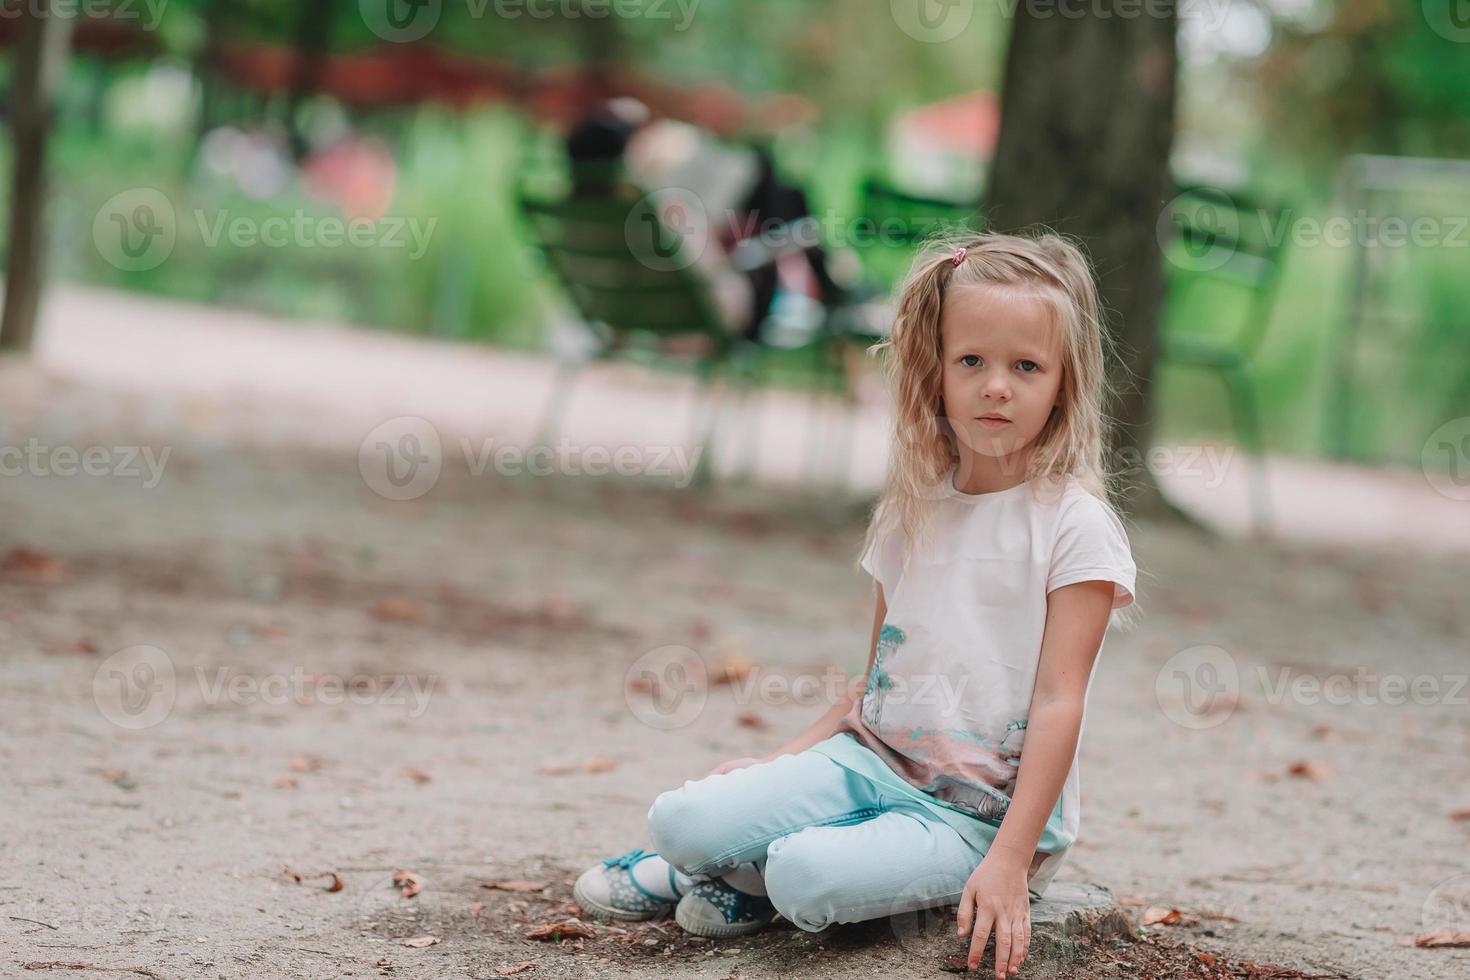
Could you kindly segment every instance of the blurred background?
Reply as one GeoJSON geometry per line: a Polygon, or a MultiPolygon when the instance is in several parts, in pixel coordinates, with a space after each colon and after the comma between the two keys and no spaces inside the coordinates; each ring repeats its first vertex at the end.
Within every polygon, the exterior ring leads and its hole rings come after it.
{"type": "MultiPolygon", "coordinates": [[[[140,867],[183,866],[157,947],[180,974],[314,976],[292,951],[303,934],[349,958],[445,955],[470,968],[534,959],[520,925],[552,909],[582,865],[640,842],[647,799],[729,757],[772,748],[808,724],[816,709],[696,684],[700,709],[669,726],[629,701],[638,665],[691,655],[716,679],[862,668],[873,597],[851,564],[888,461],[890,394],[870,347],[888,335],[894,291],[926,237],[941,231],[1049,227],[1079,238],[1096,264],[1115,342],[1112,468],[1139,564],[1143,627],[1112,640],[1094,695],[1090,803],[1119,818],[1078,847],[1075,871],[1150,904],[1217,911],[1187,935],[1206,948],[1348,975],[1462,976],[1467,954],[1398,940],[1470,925],[1463,587],[1470,521],[1470,10],[1455,0],[0,0],[4,297],[0,326],[0,653],[8,669],[2,753],[23,806],[0,836],[42,884],[6,904],[56,930],[12,921],[18,942],[91,945],[99,962],[140,963],[128,930],[159,913],[140,867]],[[277,865],[340,871],[346,898],[305,893],[277,865]],[[476,876],[547,881],[546,895],[485,897],[476,876]],[[379,873],[412,865],[430,885],[411,903],[379,873]],[[216,683],[221,675],[294,684],[286,700],[216,683]],[[1351,680],[1346,703],[1310,697],[1287,682],[1351,680]],[[1383,678],[1433,681],[1425,697],[1385,697],[1383,678]],[[365,694],[361,704],[324,699],[324,678],[365,694]],[[409,952],[398,941],[433,929],[443,945],[409,952]],[[1383,799],[1409,809],[1385,835],[1383,799]]],[[[588,946],[610,973],[646,970],[623,946],[588,946]]]]}
{"type": "MultiPolygon", "coordinates": [[[[1005,71],[1015,5],[800,2],[492,2],[290,3],[171,0],[61,4],[47,20],[24,16],[48,4],[10,0],[0,21],[12,138],[5,151],[10,292],[3,344],[12,351],[31,346],[37,294],[47,280],[238,310],[525,352],[601,353],[598,326],[695,334],[706,326],[663,306],[719,297],[721,322],[762,346],[759,376],[820,388],[845,359],[794,354],[830,330],[861,340],[883,335],[885,311],[862,308],[896,284],[919,240],[940,225],[1009,226],[993,183],[998,144],[1045,140],[1048,122],[1030,110],[1004,122],[1005,71]],[[525,208],[569,194],[573,165],[617,167],[609,182],[693,195],[706,208],[667,233],[696,239],[708,280],[684,296],[672,275],[637,281],[611,261],[567,273],[557,258],[596,239],[598,228],[548,227],[525,208]],[[577,277],[622,280],[624,292],[590,294],[577,277]],[[627,310],[638,289],[664,290],[647,310],[627,310]],[[824,259],[815,273],[789,253],[804,249],[824,259]]],[[[1163,309],[1121,307],[1122,326],[1162,337],[1151,415],[1168,440],[1218,439],[1295,455],[1417,467],[1430,425],[1459,415],[1470,394],[1464,350],[1465,194],[1467,32],[1453,0],[1194,0],[1167,21],[1179,61],[1152,66],[1168,99],[1104,160],[1098,136],[1087,189],[1135,227],[1157,224],[1154,255],[1118,257],[1141,267],[1162,256],[1163,309]],[[1129,155],[1167,156],[1167,189],[1143,174],[1128,188],[1129,155]],[[1368,383],[1393,412],[1368,411],[1350,392],[1368,383]]],[[[1019,47],[1013,77],[1047,72],[1080,108],[1117,64],[1019,47]]],[[[1091,240],[1104,267],[1115,255],[1097,242],[1105,217],[1077,207],[1018,210],[1091,240]]],[[[1127,15],[1091,19],[1155,43],[1164,18],[1127,15]]],[[[1087,29],[1062,14],[1041,21],[1087,29]]],[[[1087,139],[1085,119],[1066,124],[1087,139]]]]}

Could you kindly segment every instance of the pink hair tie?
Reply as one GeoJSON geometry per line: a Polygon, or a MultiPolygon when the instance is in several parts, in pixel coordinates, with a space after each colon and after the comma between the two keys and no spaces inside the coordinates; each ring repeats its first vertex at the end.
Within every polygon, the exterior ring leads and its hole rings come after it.
{"type": "Polygon", "coordinates": [[[956,252],[953,259],[953,264],[957,267],[963,262],[967,254],[967,248],[961,247],[956,252]]]}

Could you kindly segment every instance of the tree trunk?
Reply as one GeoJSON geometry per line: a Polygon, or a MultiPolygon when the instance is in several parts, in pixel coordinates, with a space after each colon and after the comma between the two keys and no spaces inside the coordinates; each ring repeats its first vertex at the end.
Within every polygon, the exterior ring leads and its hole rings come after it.
{"type": "Polygon", "coordinates": [[[319,91],[326,66],[326,59],[330,45],[335,8],[332,0],[298,0],[294,45],[296,58],[285,110],[285,118],[292,157],[298,162],[304,159],[309,149],[307,138],[302,130],[301,109],[305,101],[319,91]]]}
{"type": "Polygon", "coordinates": [[[1162,254],[1156,235],[1157,220],[1173,190],[1168,161],[1175,131],[1177,11],[1172,3],[1157,5],[1167,16],[1149,16],[1154,4],[1123,4],[1121,11],[1109,0],[1084,17],[1063,17],[1051,6],[1037,10],[1024,0],[1017,6],[1005,72],[1001,129],[987,196],[987,222],[996,230],[1020,230],[1039,223],[1082,240],[1095,264],[1109,331],[1118,342],[1119,359],[1110,364],[1110,382],[1116,396],[1110,410],[1117,426],[1109,469],[1123,470],[1123,487],[1130,510],[1156,515],[1168,510],[1145,466],[1133,464],[1145,458],[1152,426],[1151,393],[1163,292],[1162,254]]]}
{"type": "Polygon", "coordinates": [[[22,5],[22,35],[12,63],[12,91],[11,140],[14,153],[3,312],[0,316],[0,350],[27,351],[33,342],[40,295],[44,247],[45,156],[55,94],[65,62],[71,27],[76,17],[56,15],[57,0],[22,5]]]}

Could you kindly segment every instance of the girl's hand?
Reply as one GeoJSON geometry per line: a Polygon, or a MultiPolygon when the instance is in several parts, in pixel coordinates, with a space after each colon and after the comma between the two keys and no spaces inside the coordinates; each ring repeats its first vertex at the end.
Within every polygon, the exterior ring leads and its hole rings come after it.
{"type": "Polygon", "coordinates": [[[1031,934],[1029,896],[1025,865],[1007,860],[998,854],[984,858],[968,880],[958,908],[958,935],[972,935],[966,968],[977,970],[992,928],[996,939],[995,969],[998,980],[1017,973],[1028,952],[1031,934]]]}
{"type": "Polygon", "coordinates": [[[768,761],[766,758],[744,757],[723,763],[715,767],[708,775],[724,774],[735,770],[768,761]]]}

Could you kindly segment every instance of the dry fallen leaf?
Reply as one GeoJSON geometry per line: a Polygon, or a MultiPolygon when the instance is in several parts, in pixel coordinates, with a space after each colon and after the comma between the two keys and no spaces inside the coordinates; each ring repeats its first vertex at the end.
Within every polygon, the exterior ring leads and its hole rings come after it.
{"type": "Polygon", "coordinates": [[[503,976],[508,976],[535,969],[537,965],[534,961],[521,961],[512,965],[500,967],[496,969],[497,974],[503,976]]]}
{"type": "Polygon", "coordinates": [[[343,890],[344,885],[340,877],[334,872],[328,872],[331,879],[325,890],[330,893],[337,892],[343,890]]]}
{"type": "Polygon", "coordinates": [[[1172,925],[1189,925],[1196,924],[1198,920],[1192,916],[1188,916],[1176,909],[1159,906],[1151,906],[1142,913],[1140,924],[1145,926],[1157,924],[1172,925]]]}
{"type": "Polygon", "coordinates": [[[1427,948],[1470,948],[1470,931],[1460,930],[1439,930],[1432,932],[1421,934],[1414,937],[1413,944],[1418,947],[1427,948]]]}
{"type": "Polygon", "coordinates": [[[395,887],[400,887],[402,898],[411,898],[417,895],[422,889],[422,879],[416,874],[403,869],[394,871],[392,880],[395,887]]]}
{"type": "Polygon", "coordinates": [[[137,788],[137,782],[129,776],[128,771],[119,769],[106,769],[98,773],[102,778],[125,790],[132,790],[137,788]]]}
{"type": "Polygon", "coordinates": [[[404,770],[404,774],[415,781],[421,783],[427,783],[432,780],[432,776],[428,773],[421,769],[410,767],[404,770]]]}
{"type": "Polygon", "coordinates": [[[719,665],[710,672],[709,681],[710,685],[732,684],[745,679],[754,668],[754,664],[746,657],[737,654],[722,657],[719,665]]]}
{"type": "Polygon", "coordinates": [[[1457,822],[1470,822],[1470,808],[1466,808],[1451,812],[1450,819],[1457,822]]]}
{"type": "Polygon", "coordinates": [[[439,943],[441,939],[431,935],[410,939],[401,940],[401,945],[412,948],[424,948],[439,943]]]}
{"type": "Polygon", "coordinates": [[[739,715],[736,720],[739,726],[760,730],[768,729],[769,725],[765,718],[753,712],[746,712],[739,715]]]}
{"type": "Polygon", "coordinates": [[[481,884],[482,888],[512,892],[540,892],[547,887],[548,883],[524,880],[489,880],[481,884]]]}
{"type": "Polygon", "coordinates": [[[373,617],[381,622],[403,622],[422,624],[426,622],[427,616],[423,605],[415,600],[404,597],[384,597],[374,603],[371,610],[373,617]]]}
{"type": "Polygon", "coordinates": [[[290,769],[295,772],[306,773],[314,772],[320,769],[322,765],[322,761],[320,757],[314,754],[299,754],[291,757],[289,764],[290,769]]]}
{"type": "Polygon", "coordinates": [[[384,967],[391,966],[392,962],[388,957],[384,956],[379,958],[374,964],[375,966],[384,967]]]}
{"type": "Polygon", "coordinates": [[[1295,777],[1310,779],[1316,781],[1322,781],[1331,777],[1331,769],[1324,763],[1313,760],[1303,760],[1291,764],[1288,769],[1288,774],[1295,777]]]}
{"type": "Polygon", "coordinates": [[[299,782],[295,777],[289,776],[282,776],[276,778],[273,782],[273,786],[278,789],[295,789],[299,787],[299,782]]]}
{"type": "Polygon", "coordinates": [[[538,773],[544,775],[566,775],[576,771],[576,766],[564,763],[546,763],[538,767],[538,773]]]}
{"type": "Polygon", "coordinates": [[[287,866],[283,864],[278,867],[282,873],[294,879],[299,884],[302,880],[302,876],[287,866]]]}
{"type": "Polygon", "coordinates": [[[89,656],[98,653],[98,648],[93,640],[86,638],[69,643],[60,643],[52,645],[48,648],[51,652],[69,654],[89,656]]]}
{"type": "Polygon", "coordinates": [[[522,933],[526,938],[546,940],[577,939],[588,938],[596,936],[592,926],[576,918],[568,918],[564,920],[551,922],[528,928],[522,933]]]}
{"type": "Polygon", "coordinates": [[[10,575],[42,585],[58,585],[65,579],[65,570],[60,563],[43,552],[25,547],[15,547],[0,562],[0,573],[10,575]]]}
{"type": "Polygon", "coordinates": [[[582,768],[589,773],[598,773],[614,770],[617,766],[617,760],[607,757],[593,757],[584,761],[582,768]]]}

